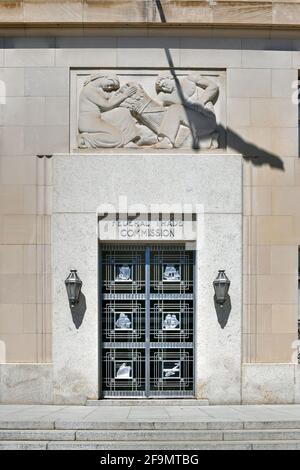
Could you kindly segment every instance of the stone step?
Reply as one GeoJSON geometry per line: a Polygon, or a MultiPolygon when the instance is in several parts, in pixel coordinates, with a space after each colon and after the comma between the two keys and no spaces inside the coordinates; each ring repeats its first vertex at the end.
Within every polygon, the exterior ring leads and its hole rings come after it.
{"type": "Polygon", "coordinates": [[[166,441],[155,441],[149,442],[139,441],[127,442],[97,441],[90,442],[78,441],[0,441],[0,451],[3,450],[103,450],[107,451],[112,450],[166,450],[170,451],[181,450],[179,451],[188,450],[300,450],[300,440],[294,441],[264,441],[263,443],[259,441],[245,442],[225,441],[206,441],[188,442],[176,441],[172,442],[166,441]]]}
{"type": "Polygon", "coordinates": [[[170,431],[142,430],[136,431],[128,430],[126,431],[76,431],[76,440],[81,441],[120,441],[158,441],[162,440],[171,442],[174,441],[191,441],[200,440],[204,441],[217,440],[223,440],[223,431],[191,431],[187,430],[177,431],[170,431]]]}
{"type": "Polygon", "coordinates": [[[21,430],[29,431],[38,430],[44,431],[59,430],[73,431],[80,430],[84,431],[97,430],[116,430],[120,431],[141,430],[181,431],[212,430],[220,431],[231,430],[235,431],[250,430],[258,431],[261,430],[296,430],[300,430],[300,421],[295,420],[283,421],[219,421],[215,420],[207,421],[167,421],[141,420],[132,421],[128,420],[124,421],[115,420],[107,421],[89,418],[84,420],[79,420],[73,421],[71,417],[70,419],[61,419],[55,420],[51,419],[31,420],[0,420],[0,430],[10,430],[14,431],[21,430]]]}
{"type": "Polygon", "coordinates": [[[260,441],[265,441],[276,440],[274,441],[284,440],[288,441],[295,440],[300,440],[300,430],[283,429],[279,430],[273,430],[254,430],[232,431],[223,431],[223,437],[225,441],[251,441],[255,440],[260,441]]]}
{"type": "Polygon", "coordinates": [[[68,441],[75,440],[75,431],[69,430],[0,430],[0,441],[57,441],[68,441]]]}
{"type": "MultiPolygon", "coordinates": [[[[145,430],[167,431],[198,430],[222,430],[226,429],[235,430],[243,430],[243,422],[180,422],[166,421],[162,422],[154,421],[143,421],[145,420],[137,421],[97,421],[87,420],[85,421],[77,421],[73,422],[67,421],[55,421],[55,429],[70,429],[86,431],[91,430],[138,430],[140,431],[145,430]]],[[[0,430],[1,428],[1,422],[0,424],[0,430]]],[[[5,429],[9,429],[6,426],[5,429]]]]}
{"type": "Polygon", "coordinates": [[[137,440],[150,441],[154,440],[159,441],[215,441],[250,441],[255,440],[259,441],[264,440],[300,440],[300,430],[269,430],[233,431],[201,430],[192,431],[190,430],[167,431],[147,430],[132,431],[128,430],[126,431],[76,431],[76,440],[91,441],[111,440],[118,441],[137,440]]]}
{"type": "Polygon", "coordinates": [[[67,441],[88,442],[92,441],[99,442],[118,442],[119,444],[129,442],[168,442],[171,444],[174,442],[181,442],[183,446],[187,442],[227,442],[231,441],[236,442],[251,442],[256,441],[261,443],[264,441],[300,441],[300,430],[283,429],[271,430],[167,430],[76,430],[7,430],[0,430],[0,441],[67,441]]]}
{"type": "Polygon", "coordinates": [[[179,451],[188,450],[288,450],[300,450],[300,441],[280,441],[267,441],[262,444],[260,441],[246,442],[238,442],[230,441],[226,442],[222,441],[202,441],[192,442],[172,441],[159,441],[146,442],[142,441],[113,442],[109,441],[93,442],[80,442],[76,441],[70,442],[49,442],[47,446],[47,450],[57,450],[61,449],[72,450],[78,449],[93,450],[165,450],[170,451],[181,450],[179,451]]]}
{"type": "Polygon", "coordinates": [[[0,451],[5,450],[47,450],[47,441],[40,441],[42,442],[36,441],[1,441],[0,444],[0,451]]]}
{"type": "MultiPolygon", "coordinates": [[[[191,430],[189,431],[198,430],[279,430],[283,429],[290,430],[300,430],[300,421],[275,421],[269,422],[251,421],[247,422],[237,421],[166,421],[147,421],[143,420],[139,421],[102,421],[89,419],[84,421],[67,421],[61,420],[55,421],[54,425],[55,429],[90,430],[162,430],[166,431],[171,430],[191,430]]],[[[8,422],[3,429],[8,429],[8,422]]],[[[2,428],[0,421],[0,429],[2,428]]]]}
{"type": "Polygon", "coordinates": [[[86,406],[208,406],[210,402],[206,399],[193,399],[188,398],[184,399],[178,399],[174,398],[166,399],[132,399],[124,398],[122,399],[113,399],[91,400],[87,400],[86,406]]]}

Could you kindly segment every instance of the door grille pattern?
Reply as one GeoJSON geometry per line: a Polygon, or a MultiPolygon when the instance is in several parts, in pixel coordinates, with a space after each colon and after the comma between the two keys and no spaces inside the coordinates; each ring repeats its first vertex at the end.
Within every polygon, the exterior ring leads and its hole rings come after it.
{"type": "Polygon", "coordinates": [[[103,397],[178,397],[194,395],[194,252],[185,250],[185,244],[169,245],[114,245],[102,244],[100,253],[101,311],[101,388],[103,397]]]}

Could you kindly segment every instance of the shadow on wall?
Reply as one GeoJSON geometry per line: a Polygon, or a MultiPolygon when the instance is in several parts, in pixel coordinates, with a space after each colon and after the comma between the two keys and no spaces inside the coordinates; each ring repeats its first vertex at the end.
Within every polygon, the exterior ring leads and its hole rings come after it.
{"type": "Polygon", "coordinates": [[[252,165],[259,166],[266,164],[274,168],[284,171],[284,165],[282,159],[277,155],[271,153],[251,143],[246,141],[242,138],[235,132],[229,128],[223,130],[225,130],[227,134],[227,144],[232,148],[241,154],[246,161],[251,161],[252,165]]]}
{"type": "Polygon", "coordinates": [[[214,303],[217,316],[218,322],[222,329],[224,329],[228,322],[229,317],[231,312],[231,299],[229,295],[228,294],[225,302],[222,306],[216,302],[216,296],[214,296],[214,303]]]}
{"type": "MultiPolygon", "coordinates": [[[[280,157],[265,150],[249,142],[247,142],[232,130],[219,125],[219,130],[224,132],[227,137],[227,145],[239,153],[242,154],[244,159],[257,166],[267,164],[274,168],[284,171],[284,164],[280,157]]],[[[170,72],[174,78],[178,93],[181,99],[183,105],[187,103],[179,81],[176,75],[174,64],[169,48],[165,48],[166,57],[170,68],[170,72]]],[[[192,135],[194,149],[199,149],[199,138],[195,130],[195,126],[193,126],[192,119],[187,112],[187,118],[188,118],[192,135]]],[[[155,0],[156,6],[162,23],[167,23],[166,17],[160,0],[155,0]]]]}
{"type": "MultiPolygon", "coordinates": [[[[242,154],[244,159],[257,166],[267,164],[274,168],[284,171],[284,165],[282,159],[278,156],[261,148],[256,145],[246,141],[234,131],[219,124],[217,129],[225,134],[227,137],[227,145],[239,153],[242,154]]],[[[186,110],[188,110],[189,106],[182,89],[181,84],[176,74],[174,64],[169,49],[165,48],[166,55],[170,68],[170,72],[174,79],[178,94],[183,105],[186,105],[186,110]]],[[[200,142],[195,125],[192,112],[186,112],[186,115],[189,122],[189,126],[191,130],[192,138],[192,147],[196,150],[200,148],[200,142]]]]}
{"type": "Polygon", "coordinates": [[[161,0],[155,0],[156,6],[157,9],[162,23],[166,23],[167,21],[166,22],[166,17],[164,12],[163,7],[161,3],[161,0]]]}
{"type": "Polygon", "coordinates": [[[80,293],[79,302],[74,307],[70,307],[73,322],[77,330],[78,329],[79,329],[83,321],[86,310],[86,299],[83,293],[82,292],[80,293]]]}

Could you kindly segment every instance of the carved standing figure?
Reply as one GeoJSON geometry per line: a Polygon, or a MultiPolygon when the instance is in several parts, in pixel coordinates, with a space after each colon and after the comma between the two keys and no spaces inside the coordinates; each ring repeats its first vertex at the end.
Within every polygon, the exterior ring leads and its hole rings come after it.
{"type": "Polygon", "coordinates": [[[136,88],[134,85],[120,88],[120,83],[118,77],[114,75],[105,75],[100,73],[92,76],[86,81],[80,95],[79,104],[79,114],[78,131],[79,129],[78,144],[79,148],[110,148],[123,147],[136,140],[139,139],[138,132],[133,117],[128,109],[119,107],[124,100],[136,93],[136,88]]]}

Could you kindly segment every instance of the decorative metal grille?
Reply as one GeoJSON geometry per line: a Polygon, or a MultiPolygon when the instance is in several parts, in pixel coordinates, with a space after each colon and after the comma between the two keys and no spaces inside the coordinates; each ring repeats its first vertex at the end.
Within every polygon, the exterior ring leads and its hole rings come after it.
{"type": "Polygon", "coordinates": [[[185,250],[185,244],[169,245],[106,245],[101,246],[100,258],[101,262],[101,322],[102,396],[107,397],[171,397],[194,396],[194,252],[185,250]]]}

